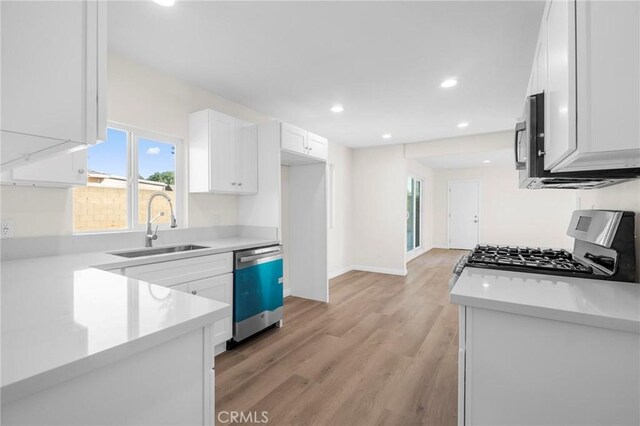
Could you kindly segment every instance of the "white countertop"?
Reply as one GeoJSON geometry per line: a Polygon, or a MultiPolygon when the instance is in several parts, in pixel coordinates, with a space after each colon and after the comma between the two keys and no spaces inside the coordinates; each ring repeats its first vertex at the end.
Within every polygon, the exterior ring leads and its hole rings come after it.
{"type": "Polygon", "coordinates": [[[465,267],[451,291],[451,303],[575,323],[632,332],[640,333],[640,284],[516,272],[491,270],[479,268],[465,267]]]}
{"type": "Polygon", "coordinates": [[[129,259],[105,253],[89,253],[15,260],[1,262],[2,288],[2,402],[18,398],[153,346],[216,321],[230,314],[230,305],[111,273],[105,270],[148,263],[199,256],[277,243],[273,241],[247,238],[228,238],[219,240],[196,243],[211,248],[186,252],[129,259]]]}

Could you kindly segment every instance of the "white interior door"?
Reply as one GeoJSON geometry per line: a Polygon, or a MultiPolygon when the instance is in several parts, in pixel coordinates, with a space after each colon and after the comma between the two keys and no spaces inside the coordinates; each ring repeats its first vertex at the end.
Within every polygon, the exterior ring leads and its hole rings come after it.
{"type": "Polygon", "coordinates": [[[448,207],[449,217],[448,223],[449,243],[449,248],[462,249],[472,249],[478,244],[479,236],[479,181],[451,181],[449,184],[449,203],[448,207]]]}

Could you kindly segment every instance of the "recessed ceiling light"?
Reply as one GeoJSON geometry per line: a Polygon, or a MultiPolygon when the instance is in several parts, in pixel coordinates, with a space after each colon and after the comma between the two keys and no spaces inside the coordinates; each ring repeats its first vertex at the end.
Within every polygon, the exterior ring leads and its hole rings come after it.
{"type": "Polygon", "coordinates": [[[483,163],[489,163],[492,161],[490,160],[483,160],[483,163]]]}
{"type": "Polygon", "coordinates": [[[461,122],[456,126],[459,128],[463,128],[468,127],[470,123],[468,122],[461,122]]]}
{"type": "Polygon", "coordinates": [[[342,112],[344,111],[344,107],[341,105],[333,105],[335,106],[331,107],[331,111],[337,113],[342,112]]]}
{"type": "Polygon", "coordinates": [[[157,4],[165,7],[169,7],[174,5],[175,4],[175,0],[153,0],[153,2],[157,4]]]}
{"type": "Polygon", "coordinates": [[[385,139],[389,139],[393,136],[391,135],[392,134],[386,133],[382,135],[382,138],[385,139]]]}
{"type": "Polygon", "coordinates": [[[452,78],[443,81],[440,86],[443,88],[450,88],[456,86],[458,82],[456,79],[452,78]]]}

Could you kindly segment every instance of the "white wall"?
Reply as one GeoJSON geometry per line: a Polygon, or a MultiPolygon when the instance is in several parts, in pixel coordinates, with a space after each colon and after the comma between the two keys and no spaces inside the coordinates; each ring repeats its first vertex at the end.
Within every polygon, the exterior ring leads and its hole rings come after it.
{"type": "Polygon", "coordinates": [[[14,223],[14,237],[53,236],[68,235],[72,233],[73,224],[72,209],[72,198],[71,193],[68,189],[25,187],[0,186],[0,210],[2,219],[12,219],[14,223]]]}
{"type": "Polygon", "coordinates": [[[447,156],[458,154],[465,154],[508,149],[513,149],[513,131],[498,132],[443,139],[430,141],[410,143],[405,145],[405,155],[407,159],[417,158],[447,156]]]}
{"type": "Polygon", "coordinates": [[[518,173],[511,167],[485,167],[487,168],[458,169],[436,171],[435,206],[435,238],[434,243],[436,247],[447,247],[448,205],[447,182],[453,180],[476,179],[480,181],[480,243],[537,246],[555,247],[571,249],[574,241],[565,235],[572,212],[577,208],[576,190],[530,190],[518,189],[518,173]]]}
{"type": "Polygon", "coordinates": [[[341,274],[350,270],[353,261],[351,240],[352,236],[352,204],[353,150],[336,143],[330,143],[328,162],[333,168],[333,181],[328,193],[330,210],[329,215],[333,215],[333,221],[329,217],[330,225],[328,232],[328,272],[330,278],[341,274]],[[333,208],[330,207],[333,202],[333,208]]]}
{"type": "Polygon", "coordinates": [[[353,160],[352,183],[352,207],[353,221],[352,258],[354,269],[358,269],[402,275],[406,274],[405,261],[406,194],[406,181],[407,173],[402,144],[382,147],[354,150],[352,156],[353,160]]]}
{"type": "MultiPolygon", "coordinates": [[[[188,113],[205,108],[211,108],[256,123],[268,120],[268,116],[216,95],[113,54],[108,55],[108,101],[107,118],[111,121],[180,138],[186,143],[188,139],[188,113]]],[[[0,194],[2,205],[2,217],[15,219],[15,237],[72,234],[72,207],[70,190],[22,187],[2,187],[0,194]],[[42,209],[41,204],[46,201],[48,208],[42,209]]],[[[188,226],[237,225],[237,196],[205,194],[188,194],[188,226]]]]}

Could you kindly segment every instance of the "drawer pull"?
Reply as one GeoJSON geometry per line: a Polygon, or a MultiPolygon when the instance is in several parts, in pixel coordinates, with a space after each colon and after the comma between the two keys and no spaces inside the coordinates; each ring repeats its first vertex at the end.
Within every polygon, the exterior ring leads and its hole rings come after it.
{"type": "Polygon", "coordinates": [[[195,291],[194,289],[191,293],[194,295],[198,294],[197,293],[196,289],[195,291]]]}

